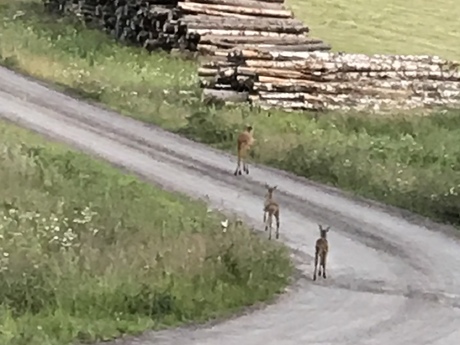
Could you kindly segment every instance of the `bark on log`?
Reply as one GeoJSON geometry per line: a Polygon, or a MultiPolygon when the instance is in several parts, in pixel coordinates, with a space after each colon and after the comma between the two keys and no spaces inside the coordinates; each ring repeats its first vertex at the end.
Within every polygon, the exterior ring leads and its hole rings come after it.
{"type": "Polygon", "coordinates": [[[325,50],[330,49],[330,46],[323,44],[314,44],[292,45],[288,46],[266,45],[262,45],[250,43],[251,42],[236,45],[236,44],[227,43],[219,41],[209,42],[208,44],[204,44],[203,39],[199,45],[199,47],[205,47],[210,50],[213,46],[212,51],[219,50],[230,52],[235,48],[259,47],[262,49],[269,48],[273,51],[279,50],[290,51],[290,50],[294,51],[298,50],[307,51],[319,50],[323,49],[325,50]]]}
{"type": "Polygon", "coordinates": [[[262,77],[271,77],[289,79],[302,79],[307,80],[328,82],[331,81],[354,81],[363,78],[394,79],[410,80],[411,79],[427,79],[451,81],[460,81],[460,73],[455,74],[442,72],[414,71],[408,71],[368,72],[331,73],[326,73],[315,71],[309,73],[291,70],[278,69],[258,68],[239,66],[237,69],[237,73],[242,75],[259,76],[259,81],[262,81],[262,77]]]}
{"type": "Polygon", "coordinates": [[[200,68],[214,68],[214,69],[226,67],[236,67],[236,64],[229,62],[225,60],[221,61],[217,61],[213,60],[211,61],[207,61],[201,64],[200,68]]]}
{"type": "Polygon", "coordinates": [[[198,76],[201,77],[229,77],[227,78],[235,77],[237,76],[235,72],[235,67],[230,66],[226,67],[222,67],[218,66],[219,67],[200,67],[198,70],[198,76]]]}
{"type": "Polygon", "coordinates": [[[203,99],[209,101],[219,101],[235,103],[240,103],[248,101],[248,92],[239,92],[224,90],[204,89],[202,95],[203,99]]]}
{"type": "Polygon", "coordinates": [[[201,36],[208,35],[231,36],[251,36],[274,37],[280,37],[287,36],[288,38],[297,37],[299,35],[274,32],[261,31],[249,30],[241,30],[235,29],[237,30],[228,29],[230,30],[220,29],[193,29],[191,28],[186,31],[199,34],[201,36]]]}
{"type": "Polygon", "coordinates": [[[315,44],[322,43],[324,42],[318,38],[314,38],[302,35],[281,35],[277,37],[251,36],[244,36],[246,37],[227,35],[228,36],[220,35],[211,35],[207,34],[202,36],[201,35],[200,43],[211,44],[216,41],[219,41],[234,44],[239,44],[250,43],[256,45],[256,44],[287,45],[315,44]]]}
{"type": "Polygon", "coordinates": [[[313,71],[324,71],[329,73],[346,72],[373,72],[396,71],[416,71],[439,72],[446,71],[441,65],[422,62],[402,61],[387,59],[381,59],[379,60],[370,58],[366,61],[341,61],[335,60],[331,61],[319,60],[312,58],[304,60],[284,61],[262,60],[246,60],[245,65],[250,67],[259,68],[287,69],[291,70],[308,72],[313,71]]]}
{"type": "Polygon", "coordinates": [[[276,25],[265,23],[262,21],[252,21],[252,23],[241,22],[235,21],[228,21],[226,22],[217,23],[207,22],[193,22],[187,23],[187,29],[191,31],[200,30],[204,31],[205,30],[228,30],[251,31],[260,31],[282,33],[303,34],[309,31],[308,27],[301,25],[276,25]]]}
{"type": "Polygon", "coordinates": [[[201,4],[190,2],[186,2],[184,3],[179,3],[178,6],[180,9],[194,13],[207,13],[203,11],[217,11],[230,13],[234,13],[242,15],[262,16],[266,17],[289,18],[293,17],[292,11],[288,10],[262,9],[264,8],[237,7],[224,5],[201,4]]]}
{"type": "Polygon", "coordinates": [[[254,16],[250,15],[235,13],[209,9],[194,9],[193,11],[191,10],[182,10],[186,13],[192,13],[196,15],[197,14],[212,16],[218,16],[222,18],[229,18],[229,17],[248,20],[250,19],[255,20],[254,16]]]}
{"type": "Polygon", "coordinates": [[[242,7],[259,8],[265,8],[269,9],[282,10],[286,9],[283,2],[265,2],[254,0],[192,0],[194,1],[188,0],[184,0],[184,2],[189,2],[207,4],[211,4],[222,5],[242,7]]]}
{"type": "Polygon", "coordinates": [[[384,110],[402,109],[406,110],[438,106],[453,107],[459,107],[459,102],[452,100],[439,100],[427,98],[415,97],[408,100],[395,100],[387,99],[363,98],[355,100],[338,99],[330,100],[321,99],[305,101],[306,102],[283,100],[262,100],[255,96],[250,96],[250,101],[264,109],[269,109],[275,107],[286,109],[307,110],[342,110],[375,111],[380,112],[384,110]]]}
{"type": "Polygon", "coordinates": [[[257,0],[263,3],[284,3],[285,0],[257,0]]]}
{"type": "MultiPolygon", "coordinates": [[[[181,23],[189,24],[194,23],[210,23],[214,24],[225,23],[244,23],[248,25],[254,22],[255,17],[251,16],[246,18],[242,18],[226,17],[211,15],[190,15],[184,14],[180,19],[181,23]]],[[[293,18],[279,18],[261,17],[256,19],[258,23],[264,23],[265,25],[284,26],[306,26],[303,22],[297,19],[293,18]]]]}
{"type": "Polygon", "coordinates": [[[287,52],[290,51],[294,52],[301,51],[305,52],[310,51],[308,52],[319,51],[327,51],[331,49],[330,45],[323,42],[319,43],[311,43],[299,45],[253,45],[253,47],[255,47],[259,49],[268,49],[275,52],[278,51],[283,51],[287,52]]]}
{"type": "Polygon", "coordinates": [[[269,92],[286,92],[290,93],[295,92],[318,93],[340,93],[345,91],[372,87],[381,89],[396,90],[409,90],[415,93],[422,92],[439,92],[449,97],[454,97],[460,95],[460,82],[427,80],[390,80],[366,79],[361,79],[356,82],[334,82],[326,83],[304,80],[298,80],[294,82],[284,79],[263,77],[263,82],[256,82],[254,85],[254,91],[269,92]]]}
{"type": "Polygon", "coordinates": [[[325,52],[274,52],[250,49],[244,50],[235,51],[232,55],[239,58],[252,59],[275,60],[279,61],[300,60],[304,60],[311,59],[319,61],[356,62],[363,62],[371,60],[380,61],[414,62],[421,63],[440,64],[445,66],[452,70],[458,68],[460,64],[458,62],[446,60],[436,56],[414,55],[382,55],[378,54],[372,55],[325,52]]]}

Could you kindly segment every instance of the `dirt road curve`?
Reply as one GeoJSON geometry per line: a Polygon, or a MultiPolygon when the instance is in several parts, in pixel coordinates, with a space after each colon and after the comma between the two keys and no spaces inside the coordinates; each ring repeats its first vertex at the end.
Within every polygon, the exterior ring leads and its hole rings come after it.
{"type": "Polygon", "coordinates": [[[53,91],[4,69],[0,69],[0,113],[2,117],[75,146],[135,172],[168,188],[200,197],[207,197],[213,206],[234,211],[261,230],[264,182],[278,185],[278,199],[282,205],[281,222],[281,240],[294,249],[295,259],[304,275],[278,302],[263,309],[207,328],[185,329],[146,334],[138,339],[123,340],[115,343],[134,345],[218,345],[288,345],[313,344],[388,345],[457,344],[460,336],[460,243],[448,229],[441,230],[441,226],[430,225],[434,230],[406,221],[367,203],[355,201],[327,188],[314,185],[302,179],[266,167],[251,167],[251,175],[235,178],[232,174],[236,160],[229,156],[154,128],[83,103],[53,91]],[[313,244],[318,233],[316,221],[331,225],[330,235],[329,278],[325,281],[311,282],[313,244]]]}

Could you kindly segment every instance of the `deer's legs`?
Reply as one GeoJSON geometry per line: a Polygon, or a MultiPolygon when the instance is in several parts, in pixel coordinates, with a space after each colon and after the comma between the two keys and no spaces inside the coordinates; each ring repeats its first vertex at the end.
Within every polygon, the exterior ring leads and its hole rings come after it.
{"type": "Polygon", "coordinates": [[[279,239],[279,228],[280,224],[279,215],[278,213],[276,216],[276,227],[277,225],[276,232],[276,239],[279,239]]]}
{"type": "Polygon", "coordinates": [[[268,216],[268,223],[269,231],[269,235],[268,239],[271,240],[272,234],[272,216],[270,213],[268,216]]]}
{"type": "Polygon", "coordinates": [[[326,258],[327,257],[323,256],[322,261],[322,273],[323,273],[322,275],[325,280],[326,278],[326,258]]]}
{"type": "Polygon", "coordinates": [[[239,154],[238,156],[237,165],[236,169],[234,173],[235,176],[240,175],[242,175],[241,168],[241,158],[239,154]]]}
{"type": "Polygon", "coordinates": [[[265,231],[269,230],[268,229],[267,223],[267,219],[266,215],[267,217],[267,213],[268,212],[264,211],[263,220],[263,222],[265,226],[265,231]]]}
{"type": "Polygon", "coordinates": [[[313,279],[315,282],[317,274],[318,258],[318,251],[316,250],[315,254],[314,267],[313,279]]]}
{"type": "Polygon", "coordinates": [[[245,159],[243,162],[243,170],[247,173],[245,174],[249,174],[249,168],[247,163],[245,159]]]}

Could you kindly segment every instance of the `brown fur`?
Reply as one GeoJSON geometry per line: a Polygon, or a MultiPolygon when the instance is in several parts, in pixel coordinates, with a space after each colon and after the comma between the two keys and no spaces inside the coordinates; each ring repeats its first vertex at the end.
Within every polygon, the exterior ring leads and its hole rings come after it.
{"type": "Polygon", "coordinates": [[[255,140],[253,137],[253,127],[248,125],[244,131],[238,136],[237,141],[237,153],[238,157],[237,166],[234,175],[242,175],[241,167],[241,163],[243,163],[243,170],[249,175],[249,170],[248,166],[246,162],[247,153],[250,148],[255,140]]]}
{"type": "Polygon", "coordinates": [[[269,240],[271,240],[272,232],[272,226],[273,216],[276,220],[276,239],[280,238],[279,237],[280,215],[280,209],[278,203],[275,202],[273,198],[273,193],[277,186],[271,187],[266,184],[267,191],[266,199],[264,205],[264,215],[263,219],[265,226],[265,231],[269,230],[269,240]],[[268,218],[266,217],[268,213],[268,218]]]}
{"type": "Polygon", "coordinates": [[[314,267],[313,280],[316,280],[318,264],[319,264],[319,276],[322,276],[325,280],[326,276],[326,260],[329,248],[328,243],[327,237],[327,233],[331,227],[323,228],[321,224],[319,226],[320,234],[320,238],[317,239],[315,246],[315,260],[314,267]]]}

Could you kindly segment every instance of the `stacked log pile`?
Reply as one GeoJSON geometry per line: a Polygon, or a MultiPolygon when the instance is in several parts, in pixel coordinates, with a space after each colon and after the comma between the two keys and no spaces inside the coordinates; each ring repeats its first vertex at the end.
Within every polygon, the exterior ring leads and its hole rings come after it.
{"type": "Polygon", "coordinates": [[[65,15],[71,14],[80,18],[87,24],[105,31],[121,41],[142,46],[150,51],[160,49],[168,51],[175,49],[196,51],[200,36],[194,32],[189,33],[180,21],[181,11],[177,6],[179,0],[44,0],[45,7],[50,11],[65,15]]]}
{"type": "Polygon", "coordinates": [[[330,50],[330,46],[319,39],[308,37],[309,29],[300,20],[294,19],[293,13],[284,6],[284,0],[185,0],[178,3],[178,7],[183,11],[184,15],[181,20],[189,33],[196,33],[200,35],[199,51],[204,54],[219,57],[225,57],[227,52],[236,47],[245,48],[250,47],[276,49],[286,51],[307,51],[330,50]]]}
{"type": "Polygon", "coordinates": [[[247,47],[266,48],[299,51],[329,50],[330,46],[321,40],[308,37],[309,29],[300,21],[293,18],[293,13],[285,8],[281,0],[134,0],[43,0],[47,9],[62,14],[75,14],[87,23],[109,32],[119,40],[142,45],[151,51],[160,48],[166,50],[176,49],[200,52],[204,55],[221,56],[234,47],[247,47]]]}
{"type": "Polygon", "coordinates": [[[225,60],[219,61],[204,62],[199,70],[201,86],[207,90],[219,90],[224,96],[227,89],[236,92],[248,92],[249,101],[264,108],[279,107],[287,109],[332,110],[348,110],[352,109],[363,110],[380,110],[398,108],[407,109],[436,106],[460,107],[460,74],[458,70],[459,63],[445,60],[435,56],[372,55],[319,52],[272,51],[257,49],[235,49],[228,53],[225,60]]]}

